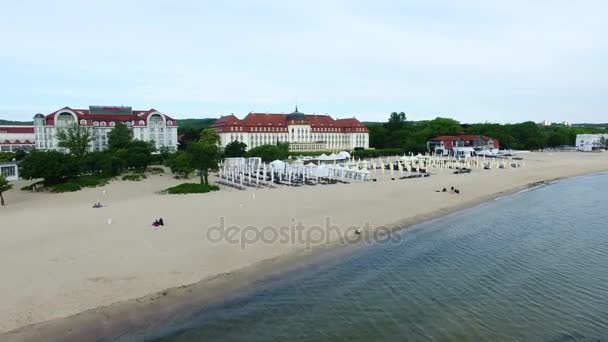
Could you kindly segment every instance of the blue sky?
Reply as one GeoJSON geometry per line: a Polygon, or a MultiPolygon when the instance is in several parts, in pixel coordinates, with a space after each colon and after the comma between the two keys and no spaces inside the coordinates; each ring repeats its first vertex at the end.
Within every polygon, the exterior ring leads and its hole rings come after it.
{"type": "Polygon", "coordinates": [[[608,20],[608,1],[518,0],[501,1],[473,0],[368,1],[354,0],[334,0],[283,1],[273,0],[211,1],[126,0],[82,1],[0,0],[0,119],[28,120],[37,112],[48,113],[66,105],[85,108],[91,104],[132,106],[140,110],[152,107],[176,117],[213,117],[233,113],[240,117],[250,111],[290,112],[298,98],[301,111],[370,120],[385,120],[391,111],[405,111],[412,120],[451,116],[463,122],[494,122],[541,121],[608,122],[608,20]]]}

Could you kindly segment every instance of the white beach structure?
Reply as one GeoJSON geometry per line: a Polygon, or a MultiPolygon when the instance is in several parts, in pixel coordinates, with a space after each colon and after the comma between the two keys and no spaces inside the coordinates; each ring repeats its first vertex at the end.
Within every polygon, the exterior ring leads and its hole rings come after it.
{"type": "Polygon", "coordinates": [[[576,146],[577,150],[582,151],[588,152],[593,151],[598,151],[604,148],[602,143],[602,139],[608,140],[608,134],[578,134],[576,137],[576,146]]]}
{"type": "Polygon", "coordinates": [[[8,161],[10,162],[0,162],[0,174],[4,175],[7,180],[10,181],[15,181],[19,179],[19,171],[17,162],[13,161],[8,161]]]}

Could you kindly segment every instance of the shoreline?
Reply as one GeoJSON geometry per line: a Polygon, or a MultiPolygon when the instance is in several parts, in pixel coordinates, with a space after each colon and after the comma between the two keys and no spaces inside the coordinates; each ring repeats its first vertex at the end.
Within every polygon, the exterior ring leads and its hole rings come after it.
{"type": "MultiPolygon", "coordinates": [[[[333,260],[342,255],[347,255],[370,245],[362,241],[343,245],[334,240],[328,245],[317,246],[308,251],[301,247],[286,254],[265,259],[235,270],[210,276],[190,284],[173,287],[141,297],[115,302],[109,305],[91,309],[69,316],[23,326],[0,335],[3,340],[16,341],[31,341],[43,339],[49,341],[78,341],[85,340],[90,336],[102,336],[106,339],[114,340],[126,335],[133,336],[151,325],[169,321],[175,316],[179,317],[220,305],[224,302],[250,293],[259,285],[283,277],[325,260],[333,260]]],[[[461,211],[477,207],[488,201],[516,195],[522,192],[542,187],[567,179],[603,173],[607,170],[595,170],[564,176],[548,178],[476,198],[468,202],[434,210],[433,212],[402,219],[386,225],[393,232],[402,231],[406,233],[418,224],[430,222],[461,211]]]]}

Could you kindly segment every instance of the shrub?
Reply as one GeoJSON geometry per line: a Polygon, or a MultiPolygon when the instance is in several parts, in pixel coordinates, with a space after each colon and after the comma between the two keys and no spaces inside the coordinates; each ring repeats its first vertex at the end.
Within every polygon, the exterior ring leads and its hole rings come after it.
{"type": "Polygon", "coordinates": [[[82,188],[79,184],[72,182],[67,182],[65,183],[57,184],[50,187],[51,192],[56,193],[73,192],[81,190],[82,188]]]}
{"type": "Polygon", "coordinates": [[[355,150],[350,154],[356,158],[371,158],[375,157],[390,156],[401,155],[405,152],[401,149],[397,148],[388,148],[386,149],[371,149],[359,150],[355,150]]]}
{"type": "Polygon", "coordinates": [[[11,161],[14,159],[16,159],[16,154],[11,152],[0,152],[0,162],[4,162],[11,161]]]}
{"type": "Polygon", "coordinates": [[[159,174],[164,173],[164,169],[160,167],[149,167],[147,171],[153,174],[159,174]]]}
{"type": "Polygon", "coordinates": [[[134,174],[123,175],[122,177],[122,180],[127,181],[140,181],[147,178],[145,174],[141,173],[136,173],[134,174]]]}
{"type": "Polygon", "coordinates": [[[55,193],[72,192],[80,190],[85,187],[96,187],[106,185],[108,182],[108,178],[97,176],[88,175],[75,178],[63,183],[58,184],[50,186],[50,191],[55,193]]]}
{"type": "Polygon", "coordinates": [[[213,185],[194,183],[184,183],[167,189],[164,191],[169,194],[180,194],[201,193],[205,193],[213,191],[218,191],[220,187],[213,185]]]}

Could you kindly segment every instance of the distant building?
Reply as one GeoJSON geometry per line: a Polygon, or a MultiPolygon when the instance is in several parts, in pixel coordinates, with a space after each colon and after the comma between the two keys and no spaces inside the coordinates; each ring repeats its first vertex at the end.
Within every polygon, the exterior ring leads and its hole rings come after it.
{"type": "Polygon", "coordinates": [[[0,174],[5,176],[5,178],[9,181],[14,181],[19,179],[18,167],[17,162],[11,161],[9,162],[0,162],[0,174]]]}
{"type": "Polygon", "coordinates": [[[215,129],[221,138],[220,147],[224,147],[231,142],[237,141],[245,143],[248,149],[267,144],[288,143],[291,151],[338,150],[351,150],[358,147],[363,148],[369,148],[369,135],[367,127],[354,118],[342,119],[334,119],[327,115],[306,114],[299,112],[296,106],[295,112],[288,114],[250,113],[241,120],[233,115],[223,116],[214,123],[211,127],[215,129]]]}
{"type": "Polygon", "coordinates": [[[0,152],[13,152],[20,149],[25,150],[31,149],[35,147],[35,139],[34,126],[8,126],[0,126],[0,152]]]}
{"type": "Polygon", "coordinates": [[[438,136],[431,139],[427,142],[427,148],[429,152],[439,155],[454,155],[457,148],[471,148],[476,151],[499,149],[500,147],[498,139],[481,135],[460,135],[450,136],[445,135],[441,136],[438,136]]]}
{"type": "Polygon", "coordinates": [[[582,151],[596,151],[604,149],[602,142],[602,138],[608,139],[608,134],[578,134],[576,137],[576,143],[575,143],[577,150],[582,151]]]}
{"type": "Polygon", "coordinates": [[[541,122],[541,125],[546,126],[551,126],[553,123],[552,122],[548,120],[545,120],[541,122]]]}
{"type": "Polygon", "coordinates": [[[572,126],[572,122],[570,121],[563,121],[562,125],[563,124],[565,126],[570,127],[572,126]]]}
{"type": "Polygon", "coordinates": [[[35,145],[37,149],[46,150],[61,150],[58,146],[58,141],[56,135],[57,131],[71,125],[78,125],[91,128],[93,137],[90,147],[90,151],[100,151],[106,149],[108,141],[107,135],[119,121],[132,128],[134,139],[155,143],[157,150],[164,146],[174,152],[177,148],[177,121],[169,116],[154,109],[144,110],[134,110],[130,107],[116,106],[89,106],[89,109],[73,109],[69,107],[65,107],[47,115],[39,114],[34,115],[35,137],[35,145]]]}

